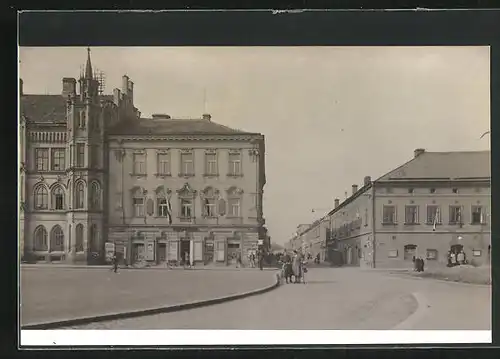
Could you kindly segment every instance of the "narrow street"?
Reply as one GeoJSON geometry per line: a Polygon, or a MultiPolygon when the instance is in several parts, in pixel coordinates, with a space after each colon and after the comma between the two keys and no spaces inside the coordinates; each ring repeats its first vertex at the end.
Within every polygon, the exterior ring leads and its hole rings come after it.
{"type": "Polygon", "coordinates": [[[283,329],[308,330],[380,330],[403,329],[438,330],[487,330],[491,328],[491,291],[489,287],[444,282],[434,280],[409,278],[377,271],[365,271],[355,268],[314,268],[309,271],[305,284],[286,284],[268,293],[226,303],[173,313],[98,323],[72,328],[79,329],[234,329],[278,330],[283,329]]]}

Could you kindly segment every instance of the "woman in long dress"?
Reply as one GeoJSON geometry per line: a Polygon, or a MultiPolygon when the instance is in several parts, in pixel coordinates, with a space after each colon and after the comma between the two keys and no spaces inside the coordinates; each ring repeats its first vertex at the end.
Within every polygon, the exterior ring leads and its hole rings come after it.
{"type": "Polygon", "coordinates": [[[294,251],[294,255],[292,261],[292,271],[295,278],[295,283],[299,283],[302,276],[301,269],[301,256],[296,252],[298,251],[294,251]]]}

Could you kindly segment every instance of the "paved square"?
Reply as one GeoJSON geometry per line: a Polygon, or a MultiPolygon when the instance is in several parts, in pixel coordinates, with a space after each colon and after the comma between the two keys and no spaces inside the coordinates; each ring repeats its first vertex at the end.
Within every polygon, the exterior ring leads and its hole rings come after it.
{"type": "Polygon", "coordinates": [[[49,268],[21,268],[21,321],[22,325],[80,317],[152,308],[226,296],[261,288],[274,283],[273,273],[269,271],[203,270],[174,270],[158,269],[124,270],[114,273],[106,268],[93,269],[49,268]]]}

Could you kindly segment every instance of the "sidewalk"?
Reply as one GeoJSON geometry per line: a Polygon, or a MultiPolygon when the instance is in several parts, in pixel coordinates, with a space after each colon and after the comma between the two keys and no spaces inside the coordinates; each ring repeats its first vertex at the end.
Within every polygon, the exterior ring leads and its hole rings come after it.
{"type": "Polygon", "coordinates": [[[114,274],[110,266],[92,267],[101,271],[83,270],[62,270],[54,265],[46,265],[43,270],[27,269],[21,271],[21,325],[67,320],[77,317],[93,317],[117,313],[132,312],[183,305],[190,303],[238,295],[262,289],[276,283],[276,276],[269,271],[251,270],[241,270],[236,276],[232,270],[223,271],[183,270],[120,270],[114,274]]]}
{"type": "MultiPolygon", "coordinates": [[[[260,271],[259,268],[255,268],[247,267],[237,268],[234,266],[230,266],[200,265],[191,267],[175,266],[168,267],[167,265],[138,266],[122,266],[118,266],[118,270],[147,270],[145,269],[154,270],[184,270],[188,271],[193,270],[204,270],[227,271],[260,271]]],[[[20,265],[21,269],[37,268],[44,269],[50,268],[63,269],[106,269],[110,270],[112,268],[112,264],[106,265],[61,264],[38,263],[40,264],[23,264],[20,265]]],[[[276,271],[278,268],[265,267],[262,271],[276,271]]]]}

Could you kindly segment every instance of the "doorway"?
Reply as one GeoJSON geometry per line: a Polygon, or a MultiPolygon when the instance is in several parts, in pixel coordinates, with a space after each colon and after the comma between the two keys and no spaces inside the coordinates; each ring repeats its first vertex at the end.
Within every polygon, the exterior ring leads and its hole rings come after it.
{"type": "Polygon", "coordinates": [[[166,257],[167,247],[166,243],[158,243],[158,260],[160,263],[166,261],[166,257]]]}
{"type": "Polygon", "coordinates": [[[456,255],[462,251],[463,249],[463,245],[457,244],[450,246],[450,252],[455,255],[456,255]]]}
{"type": "Polygon", "coordinates": [[[187,261],[186,254],[186,252],[189,257],[190,253],[190,240],[187,240],[185,239],[180,241],[180,249],[181,265],[188,264],[186,261],[187,261]]]}
{"type": "Polygon", "coordinates": [[[412,259],[416,256],[416,252],[417,246],[412,244],[409,244],[404,246],[404,259],[405,261],[414,260],[412,259]]]}
{"type": "Polygon", "coordinates": [[[204,264],[209,264],[213,262],[214,260],[214,244],[213,240],[207,239],[205,241],[204,260],[204,264]]]}

